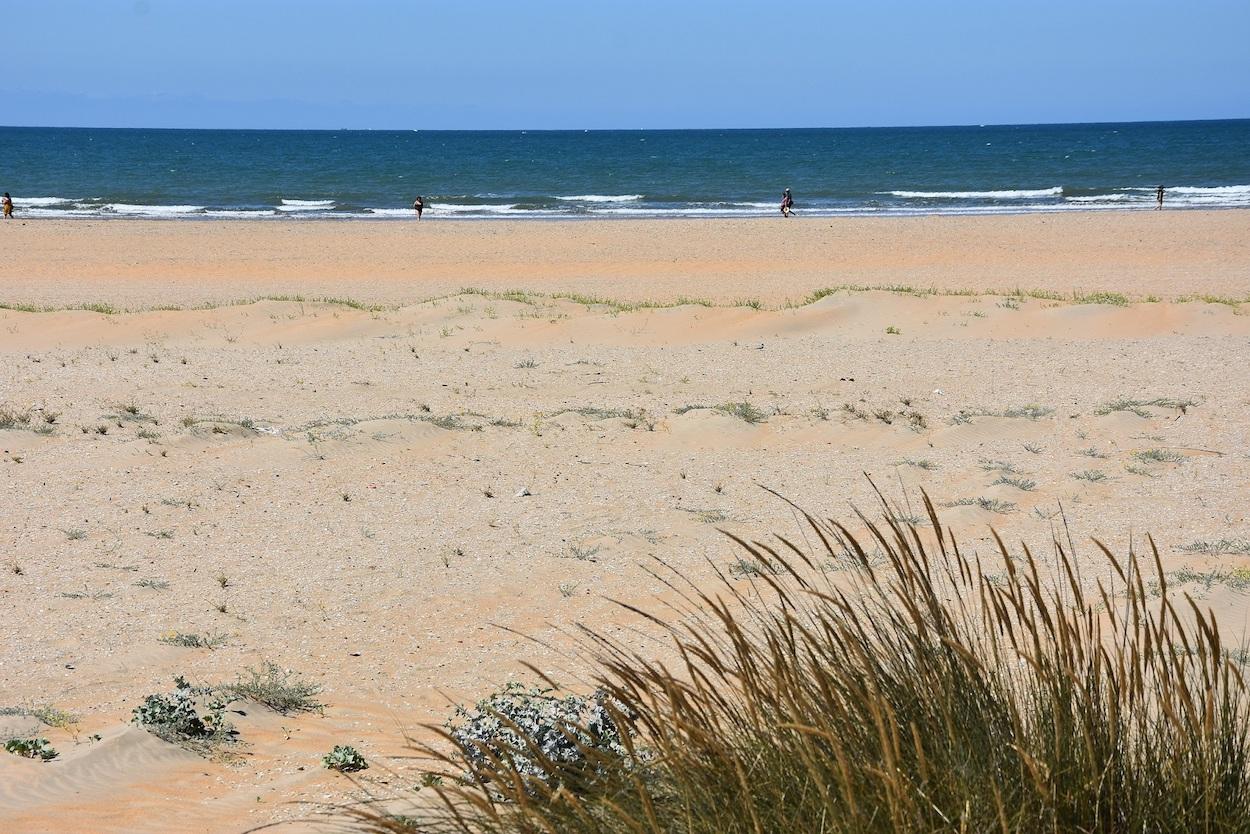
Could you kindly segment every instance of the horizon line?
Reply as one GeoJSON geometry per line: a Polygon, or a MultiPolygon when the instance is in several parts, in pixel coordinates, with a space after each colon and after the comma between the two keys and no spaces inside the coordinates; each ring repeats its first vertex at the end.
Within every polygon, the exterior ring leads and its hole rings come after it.
{"type": "Polygon", "coordinates": [[[1053,127],[1072,126],[1170,124],[1250,121],[1250,116],[1204,118],[1034,122],[1010,122],[854,125],[832,126],[791,126],[636,127],[556,128],[531,127],[527,128],[386,128],[354,127],[322,128],[310,127],[198,127],[141,125],[127,126],[34,124],[0,125],[0,130],[14,129],[117,130],[202,131],[311,132],[420,132],[437,133],[470,132],[493,133],[574,133],[726,131],[792,130],[797,131],[939,129],[951,128],[1053,127]]]}

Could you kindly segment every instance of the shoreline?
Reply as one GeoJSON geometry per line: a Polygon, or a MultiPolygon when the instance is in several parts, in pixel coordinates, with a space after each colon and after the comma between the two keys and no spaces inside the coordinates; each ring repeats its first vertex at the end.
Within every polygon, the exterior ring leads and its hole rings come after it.
{"type": "MultiPolygon", "coordinates": [[[[230,216],[213,215],[208,213],[131,214],[119,213],[42,215],[34,217],[23,215],[20,200],[15,198],[15,220],[27,222],[70,222],[97,221],[116,222],[239,223],[328,222],[405,223],[410,222],[499,223],[670,222],[770,221],[780,219],[777,211],[699,214],[679,212],[625,215],[608,213],[546,214],[539,210],[508,215],[459,215],[428,208],[422,221],[416,221],[409,207],[379,207],[368,211],[383,211],[389,214],[279,211],[266,214],[255,210],[255,216],[236,216],[250,211],[245,209],[214,209],[230,216]]],[[[800,220],[894,220],[936,217],[965,218],[1078,215],[1083,214],[1139,214],[1156,212],[1156,206],[1143,204],[1138,206],[1067,205],[976,208],[944,210],[861,210],[832,211],[799,208],[793,218],[800,220]]],[[[1175,213],[1214,213],[1250,211],[1246,205],[1165,205],[1164,211],[1175,213]]]]}

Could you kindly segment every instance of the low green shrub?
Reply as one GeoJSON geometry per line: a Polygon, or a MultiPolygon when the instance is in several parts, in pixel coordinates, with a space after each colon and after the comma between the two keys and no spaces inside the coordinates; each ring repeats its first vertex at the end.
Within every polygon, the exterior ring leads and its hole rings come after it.
{"type": "Polygon", "coordinates": [[[325,768],[344,773],[358,772],[368,768],[368,764],[361,754],[353,747],[345,745],[336,745],[331,752],[322,758],[322,763],[325,768]]]}
{"type": "Polygon", "coordinates": [[[6,752],[26,758],[37,759],[47,762],[58,757],[58,752],[52,748],[47,740],[42,738],[30,737],[32,738],[14,738],[7,741],[4,746],[6,752]]]}
{"type": "Polygon", "coordinates": [[[202,754],[212,753],[221,746],[233,743],[238,734],[224,716],[226,701],[212,688],[194,687],[179,675],[175,679],[175,690],[168,694],[155,694],[147,696],[142,704],[134,709],[132,720],[159,738],[202,754]]]}

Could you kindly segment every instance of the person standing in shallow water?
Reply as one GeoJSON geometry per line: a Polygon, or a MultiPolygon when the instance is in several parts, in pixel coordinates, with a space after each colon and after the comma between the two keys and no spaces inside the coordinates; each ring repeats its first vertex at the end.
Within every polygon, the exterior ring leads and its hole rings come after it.
{"type": "Polygon", "coordinates": [[[1156,202],[1157,200],[1156,210],[1161,210],[1163,206],[1165,189],[1162,185],[1159,185],[1156,190],[1156,202]]]}
{"type": "Polygon", "coordinates": [[[10,195],[8,192],[4,192],[2,202],[4,219],[10,219],[13,215],[13,203],[10,195]]]}
{"type": "Polygon", "coordinates": [[[418,195],[413,202],[412,207],[416,213],[418,221],[421,219],[425,204],[422,196],[418,195]]]}
{"type": "Polygon", "coordinates": [[[790,216],[793,210],[793,200],[790,187],[786,187],[784,191],[780,209],[783,216],[787,218],[790,216]]]}

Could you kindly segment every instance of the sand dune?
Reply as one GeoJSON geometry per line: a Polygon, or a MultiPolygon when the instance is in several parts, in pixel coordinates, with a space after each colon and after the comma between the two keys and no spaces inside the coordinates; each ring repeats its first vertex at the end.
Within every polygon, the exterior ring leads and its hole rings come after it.
{"type": "MultiPolygon", "coordinates": [[[[81,716],[76,728],[49,728],[26,716],[0,716],[4,732],[44,734],[62,754],[49,764],[0,755],[0,805],[9,831],[232,831],[308,813],[308,805],[350,799],[353,786],[318,763],[334,744],[355,744],[375,765],[365,776],[410,772],[400,731],[446,718],[449,699],[473,699],[521,670],[521,659],[570,682],[560,630],[577,623],[616,630],[613,598],[645,602],[665,589],[639,566],[658,556],[702,582],[734,567],[739,553],[719,529],[754,538],[796,533],[794,514],[763,485],[824,516],[876,506],[868,472],[902,516],[920,519],[923,488],[969,550],[990,547],[989,526],[1044,553],[1064,520],[1091,570],[1101,564],[1089,536],[1120,551],[1154,533],[1167,569],[1227,573],[1189,585],[1234,637],[1249,627],[1238,572],[1249,555],[1250,379],[1238,370],[1250,348],[1248,306],[1215,302],[1082,304],[1039,298],[876,292],[840,292],[789,310],[687,305],[642,310],[521,295],[461,295],[375,310],[315,302],[269,301],[222,308],[125,313],[0,311],[3,528],[0,707],[54,703],[81,716]],[[324,685],[325,714],[282,715],[235,703],[241,759],[233,764],[202,759],[127,723],[145,694],[169,690],[174,674],[216,684],[268,659],[324,685]],[[157,641],[170,630],[226,635],[217,650],[172,647],[157,641]]],[[[191,287],[192,269],[149,300],[189,305],[210,296],[265,295],[281,282],[191,287]]],[[[82,296],[85,276],[60,274],[74,248],[15,300],[43,303],[82,296]]],[[[160,275],[119,280],[120,261],[100,285],[119,306],[159,285],[160,275]]],[[[440,288],[376,281],[369,302],[440,288]]],[[[152,225],[159,237],[230,234],[180,224],[152,225]]],[[[1231,292],[1245,277],[1226,265],[1217,276],[1231,292]]],[[[617,235],[614,224],[585,224],[591,238],[617,235]]],[[[87,238],[138,224],[89,224],[87,238]]],[[[1150,279],[1140,284],[1098,286],[1145,296],[1150,279]]],[[[778,298],[801,294],[796,285],[753,293],[778,298]]],[[[448,224],[434,234],[462,236],[470,226],[448,224]]],[[[1237,236],[1220,258],[1245,247],[1237,236]]],[[[696,275],[688,295],[707,291],[696,275]]]]}

